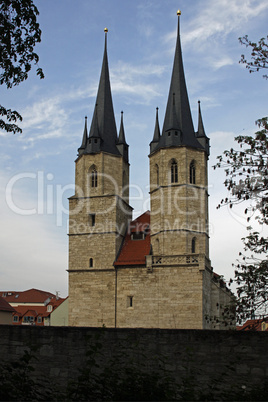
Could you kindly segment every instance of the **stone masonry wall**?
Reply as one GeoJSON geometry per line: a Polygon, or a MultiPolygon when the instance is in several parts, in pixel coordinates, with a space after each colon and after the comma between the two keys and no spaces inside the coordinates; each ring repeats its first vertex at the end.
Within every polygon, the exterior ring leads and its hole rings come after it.
{"type": "Polygon", "coordinates": [[[66,385],[68,380],[76,377],[79,368],[83,367],[86,357],[86,351],[98,340],[102,345],[99,362],[107,361],[119,354],[128,363],[130,357],[134,357],[138,363],[149,371],[154,372],[164,358],[166,368],[170,371],[176,382],[193,375],[195,385],[204,388],[217,386],[226,392],[235,388],[242,391],[244,386],[248,389],[255,384],[263,384],[268,375],[268,332],[247,332],[225,331],[137,329],[108,329],[86,328],[56,327],[10,326],[1,325],[0,330],[0,361],[14,361],[23,355],[25,349],[37,347],[35,354],[38,359],[31,362],[35,370],[33,377],[38,376],[58,385],[66,385]]]}

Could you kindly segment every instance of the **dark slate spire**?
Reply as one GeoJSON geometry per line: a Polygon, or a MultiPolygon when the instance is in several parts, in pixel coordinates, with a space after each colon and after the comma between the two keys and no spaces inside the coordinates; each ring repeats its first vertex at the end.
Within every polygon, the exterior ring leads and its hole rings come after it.
{"type": "Polygon", "coordinates": [[[121,113],[121,119],[119,135],[117,147],[121,155],[122,155],[126,162],[128,162],[128,144],[126,143],[124,127],[123,120],[123,110],[121,113]]]}
{"type": "Polygon", "coordinates": [[[196,148],[203,148],[197,140],[195,134],[192,119],[186,85],[183,66],[180,36],[180,11],[177,12],[178,18],[177,40],[174,61],[170,87],[166,110],[162,134],[161,138],[158,145],[155,149],[163,148],[167,147],[184,145],[196,148]]]}
{"type": "Polygon", "coordinates": [[[79,156],[83,153],[94,153],[102,151],[112,154],[121,155],[117,147],[117,132],[114,114],[110,82],[107,49],[107,35],[108,29],[105,27],[105,42],[103,59],[101,72],[97,96],[89,137],[87,146],[84,152],[80,148],[79,156]]]}
{"type": "Polygon", "coordinates": [[[85,152],[88,153],[95,153],[100,152],[101,148],[101,143],[102,141],[100,136],[98,118],[98,106],[96,103],[95,107],[92,121],[90,129],[88,141],[87,146],[85,152]]]}
{"type": "Polygon", "coordinates": [[[204,127],[203,122],[201,111],[200,101],[198,101],[198,131],[196,132],[196,136],[201,145],[205,148],[206,151],[208,156],[209,156],[210,152],[209,148],[210,148],[209,142],[209,138],[206,136],[204,127]]]}
{"type": "Polygon", "coordinates": [[[116,146],[117,140],[117,132],[114,113],[111,90],[110,82],[108,61],[107,50],[107,33],[109,29],[105,28],[105,43],[103,60],[101,73],[97,97],[98,111],[98,119],[100,135],[102,139],[101,150],[109,153],[118,155],[119,152],[116,146]]]}
{"type": "Polygon", "coordinates": [[[150,144],[150,152],[153,152],[156,148],[160,139],[161,135],[160,134],[159,120],[158,116],[158,112],[159,108],[157,106],[156,111],[156,117],[154,133],[153,139],[151,143],[150,144]]]}
{"type": "Polygon", "coordinates": [[[87,116],[85,116],[85,123],[83,137],[81,145],[79,149],[78,150],[78,154],[81,155],[85,151],[87,144],[88,139],[87,122],[87,116]]]}

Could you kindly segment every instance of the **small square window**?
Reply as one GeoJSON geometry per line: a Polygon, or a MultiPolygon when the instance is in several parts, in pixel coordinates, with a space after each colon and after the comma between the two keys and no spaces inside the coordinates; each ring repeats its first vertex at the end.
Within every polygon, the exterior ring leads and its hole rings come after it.
{"type": "Polygon", "coordinates": [[[127,306],[128,308],[133,307],[133,296],[127,296],[127,306]]]}
{"type": "Polygon", "coordinates": [[[38,317],[37,320],[38,323],[42,323],[42,317],[38,317]]]}
{"type": "Polygon", "coordinates": [[[13,322],[18,322],[19,321],[18,316],[13,316],[13,322]]]}

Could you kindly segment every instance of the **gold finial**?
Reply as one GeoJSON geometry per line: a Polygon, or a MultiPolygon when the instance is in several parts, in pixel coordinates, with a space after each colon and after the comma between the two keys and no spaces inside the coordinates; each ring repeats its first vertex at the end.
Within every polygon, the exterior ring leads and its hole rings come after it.
{"type": "Polygon", "coordinates": [[[108,28],[105,28],[104,31],[106,34],[108,32],[108,28]]]}
{"type": "Polygon", "coordinates": [[[178,10],[177,13],[178,16],[182,15],[181,14],[181,10],[178,10]]]}

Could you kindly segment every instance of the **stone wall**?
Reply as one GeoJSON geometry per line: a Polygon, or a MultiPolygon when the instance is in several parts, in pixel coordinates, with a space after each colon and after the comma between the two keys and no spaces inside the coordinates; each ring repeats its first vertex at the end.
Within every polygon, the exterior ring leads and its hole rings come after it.
{"type": "Polygon", "coordinates": [[[118,355],[128,363],[133,356],[141,366],[152,372],[158,370],[160,362],[170,371],[175,380],[179,382],[184,378],[193,378],[195,385],[203,389],[219,387],[226,392],[234,390],[243,392],[244,388],[250,389],[254,385],[263,384],[268,375],[268,332],[211,331],[201,330],[170,330],[148,329],[108,329],[86,328],[56,327],[8,326],[1,325],[0,330],[0,358],[2,362],[16,360],[23,355],[25,349],[37,347],[36,356],[39,360],[33,360],[32,364],[36,369],[33,375],[38,376],[59,385],[66,385],[68,379],[73,379],[77,375],[78,369],[83,367],[86,357],[86,351],[98,341],[102,346],[101,353],[99,357],[100,362],[106,362],[118,355]]]}

